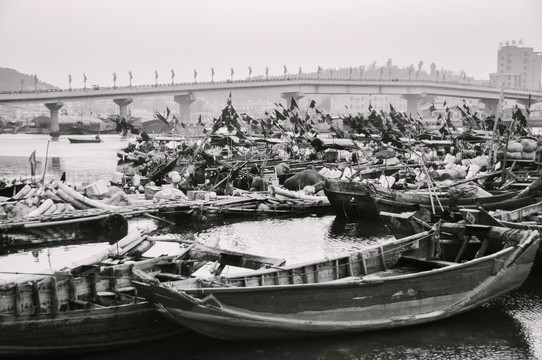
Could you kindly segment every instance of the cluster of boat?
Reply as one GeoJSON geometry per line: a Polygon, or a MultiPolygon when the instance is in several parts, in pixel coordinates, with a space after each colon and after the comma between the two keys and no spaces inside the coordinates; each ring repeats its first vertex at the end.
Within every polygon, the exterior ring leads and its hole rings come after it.
{"type": "MultiPolygon", "coordinates": [[[[215,338],[239,340],[286,338],[394,328],[444,319],[473,309],[520,287],[531,271],[539,252],[542,205],[538,200],[542,184],[537,163],[539,138],[530,134],[520,118],[504,127],[478,118],[463,108],[464,120],[470,131],[459,132],[446,119],[432,132],[420,121],[392,110],[388,113],[374,111],[367,117],[360,114],[343,119],[344,128],[310,104],[316,118],[302,116],[294,101],[289,109],[281,107],[264,120],[236,114],[230,102],[204,138],[189,142],[143,138],[130,148],[122,151],[123,162],[131,154],[134,174],[117,178],[120,187],[142,186],[148,203],[138,203],[139,208],[107,206],[89,193],[80,194],[57,181],[54,188],[68,194],[71,204],[84,206],[82,218],[102,219],[113,214],[166,216],[159,209],[181,208],[191,216],[203,209],[245,214],[292,214],[286,209],[323,209],[348,222],[379,221],[395,231],[395,238],[361,250],[295,264],[278,259],[216,248],[216,243],[191,242],[173,234],[132,231],[101,253],[48,274],[16,277],[0,282],[0,354],[37,354],[99,350],[163,337],[190,330],[215,338]],[[147,255],[157,242],[179,242],[178,253],[156,257],[147,255]],[[328,122],[334,136],[322,136],[311,126],[319,121],[328,122]],[[245,127],[260,129],[261,137],[242,132],[245,127]],[[223,271],[228,265],[246,269],[232,274],[223,271]],[[520,159],[510,154],[519,152],[533,154],[520,159]],[[220,128],[230,129],[230,133],[217,136],[220,128]],[[138,172],[146,162],[146,173],[138,172]]],[[[55,212],[58,194],[21,223],[36,228],[51,220],[40,215],[55,212]]],[[[0,222],[0,229],[10,230],[6,223],[0,222]]]]}

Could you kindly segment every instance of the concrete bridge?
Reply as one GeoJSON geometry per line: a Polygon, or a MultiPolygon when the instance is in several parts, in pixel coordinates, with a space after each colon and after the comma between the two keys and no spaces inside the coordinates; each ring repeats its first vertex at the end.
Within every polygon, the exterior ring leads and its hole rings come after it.
{"type": "Polygon", "coordinates": [[[249,92],[255,96],[259,93],[274,91],[290,103],[292,97],[297,100],[307,95],[317,94],[400,95],[407,101],[407,112],[414,113],[418,111],[418,101],[427,96],[436,96],[479,99],[490,111],[495,112],[502,90],[505,99],[514,100],[527,106],[530,95],[532,103],[542,100],[542,91],[536,91],[513,89],[501,89],[496,87],[450,82],[422,81],[417,80],[331,79],[295,78],[254,79],[243,81],[206,82],[99,88],[21,92],[0,92],[0,103],[43,103],[51,112],[51,135],[58,138],[58,110],[63,106],[63,102],[103,98],[111,98],[119,107],[119,115],[126,118],[128,105],[132,102],[134,97],[142,97],[172,95],[179,106],[181,121],[188,121],[191,117],[190,104],[198,97],[205,97],[205,95],[226,95],[230,92],[235,93],[240,91],[249,92]]]}

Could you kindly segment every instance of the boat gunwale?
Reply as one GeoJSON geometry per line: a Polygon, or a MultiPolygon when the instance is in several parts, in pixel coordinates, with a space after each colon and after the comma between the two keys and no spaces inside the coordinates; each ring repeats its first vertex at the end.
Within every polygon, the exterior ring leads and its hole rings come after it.
{"type": "MultiPolygon", "coordinates": [[[[352,252],[334,255],[313,260],[292,264],[288,264],[284,266],[268,268],[243,273],[228,275],[224,275],[220,277],[225,279],[240,278],[244,276],[252,276],[265,274],[280,271],[286,271],[317,264],[346,258],[353,255],[362,254],[374,249],[376,248],[372,246],[367,248],[352,252]]],[[[426,231],[409,236],[397,239],[390,240],[387,242],[380,244],[379,247],[398,245],[403,245],[406,243],[413,241],[417,241],[421,239],[432,235],[432,231],[426,231]]]]}
{"type": "MultiPolygon", "coordinates": [[[[400,281],[459,270],[465,268],[472,267],[484,262],[488,262],[500,258],[509,259],[514,258],[513,253],[524,253],[530,247],[540,242],[540,238],[536,232],[534,232],[528,236],[523,236],[521,243],[500,250],[494,253],[460,263],[451,262],[447,266],[406,274],[393,275],[382,277],[376,277],[372,279],[363,279],[379,272],[357,276],[341,278],[321,283],[303,283],[272,285],[244,286],[208,287],[189,288],[175,287],[176,291],[192,294],[197,293],[203,295],[207,292],[212,293],[216,293],[239,291],[244,292],[268,290],[276,290],[291,289],[292,287],[301,288],[327,288],[342,287],[355,284],[362,285],[367,284],[400,281]],[[529,243],[524,247],[527,242],[529,243]]],[[[225,280],[242,278],[242,275],[234,276],[226,277],[225,280]]],[[[299,265],[286,270],[301,268],[304,265],[296,264],[299,265]]],[[[250,275],[255,276],[263,274],[259,271],[250,275]]],[[[172,283],[181,285],[184,280],[172,283]]],[[[315,264],[318,262],[313,262],[309,264],[315,264]]],[[[217,282],[220,283],[220,277],[217,282]]],[[[276,270],[270,271],[275,272],[276,270]]]]}

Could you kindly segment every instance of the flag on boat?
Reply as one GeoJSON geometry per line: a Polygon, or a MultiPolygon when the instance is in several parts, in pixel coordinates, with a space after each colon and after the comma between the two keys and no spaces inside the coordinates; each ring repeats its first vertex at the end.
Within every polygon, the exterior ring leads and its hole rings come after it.
{"type": "Polygon", "coordinates": [[[36,164],[36,153],[35,149],[31,155],[30,155],[29,159],[31,171],[31,176],[33,177],[35,176],[36,164]]]}
{"type": "Polygon", "coordinates": [[[291,101],[290,110],[294,110],[294,109],[298,108],[297,102],[296,101],[294,97],[292,95],[291,101]]]}

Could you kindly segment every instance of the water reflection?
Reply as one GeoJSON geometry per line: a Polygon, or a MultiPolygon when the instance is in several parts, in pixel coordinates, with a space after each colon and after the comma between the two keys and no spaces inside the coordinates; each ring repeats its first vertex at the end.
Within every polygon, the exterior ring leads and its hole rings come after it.
{"type": "Polygon", "coordinates": [[[535,359],[521,329],[516,321],[498,306],[487,305],[472,312],[441,321],[424,325],[385,331],[268,342],[234,342],[214,340],[194,333],[183,334],[181,338],[169,339],[143,346],[139,346],[110,353],[105,357],[101,355],[89,355],[83,359],[129,359],[133,358],[146,359],[166,359],[178,354],[183,360],[200,359],[226,360],[234,359],[261,360],[284,359],[316,359],[320,360],[355,359],[378,359],[382,360],[403,359],[535,359]]]}
{"type": "Polygon", "coordinates": [[[349,222],[339,218],[335,218],[331,224],[329,229],[328,236],[332,238],[341,238],[345,236],[356,238],[367,238],[389,236],[393,234],[381,223],[377,221],[349,222]]]}
{"type": "Polygon", "coordinates": [[[0,176],[10,178],[30,178],[30,173],[29,156],[35,150],[37,163],[36,170],[37,177],[41,177],[44,173],[46,156],[48,154],[46,174],[46,179],[59,178],[63,172],[67,171],[67,181],[77,183],[97,180],[104,177],[110,179],[111,173],[118,170],[116,151],[126,146],[126,141],[120,141],[118,135],[103,135],[104,142],[99,144],[70,144],[66,137],[61,137],[58,142],[50,142],[47,152],[47,143],[51,138],[47,135],[29,135],[25,134],[11,135],[2,134],[0,141],[0,176]]]}
{"type": "Polygon", "coordinates": [[[54,174],[60,174],[62,173],[60,157],[53,157],[49,160],[51,160],[51,169],[54,174]]]}

